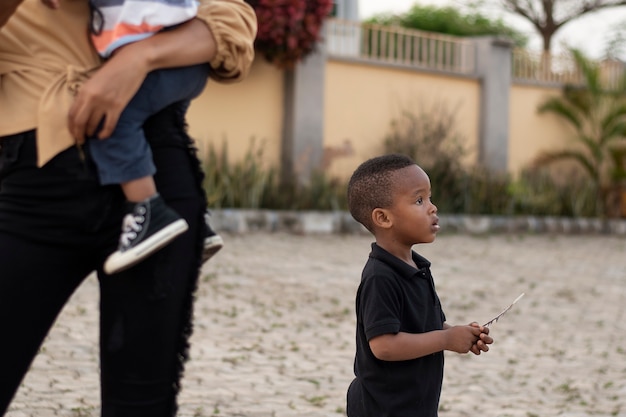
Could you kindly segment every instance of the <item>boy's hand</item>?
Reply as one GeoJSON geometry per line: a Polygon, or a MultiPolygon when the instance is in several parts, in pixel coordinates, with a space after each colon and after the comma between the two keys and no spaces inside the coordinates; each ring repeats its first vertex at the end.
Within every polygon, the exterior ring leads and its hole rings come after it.
{"type": "Polygon", "coordinates": [[[40,0],[43,4],[51,9],[58,9],[60,5],[60,0],[40,0]]]}
{"type": "Polygon", "coordinates": [[[446,350],[453,351],[459,353],[469,353],[479,340],[481,333],[481,329],[478,327],[468,325],[466,326],[453,326],[446,329],[447,337],[446,350]]]}
{"type": "Polygon", "coordinates": [[[490,350],[488,345],[493,343],[493,338],[489,334],[489,327],[482,326],[475,322],[471,322],[470,326],[480,329],[481,332],[478,339],[474,344],[470,350],[470,351],[476,355],[480,355],[482,352],[486,352],[490,350]]]}

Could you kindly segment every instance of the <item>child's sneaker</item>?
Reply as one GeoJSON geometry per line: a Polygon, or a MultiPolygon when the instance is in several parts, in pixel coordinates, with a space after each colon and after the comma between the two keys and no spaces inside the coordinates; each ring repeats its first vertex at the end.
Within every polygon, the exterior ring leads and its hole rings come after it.
{"type": "Polygon", "coordinates": [[[210,225],[210,214],[207,210],[205,213],[204,242],[203,241],[202,263],[206,262],[222,248],[224,243],[222,238],[218,233],[214,232],[210,225]]]}
{"type": "Polygon", "coordinates": [[[167,206],[161,197],[158,195],[139,203],[128,203],[130,210],[124,218],[118,250],[108,257],[104,265],[104,271],[108,274],[116,273],[132,266],[148,257],[183,233],[188,229],[188,223],[173,210],[167,206]]]}

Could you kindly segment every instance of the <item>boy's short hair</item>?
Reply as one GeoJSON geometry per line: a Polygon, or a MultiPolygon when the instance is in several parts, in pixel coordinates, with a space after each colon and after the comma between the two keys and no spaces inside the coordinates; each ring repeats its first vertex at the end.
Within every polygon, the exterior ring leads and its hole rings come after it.
{"type": "Polygon", "coordinates": [[[391,206],[393,202],[393,174],[398,170],[416,164],[410,157],[400,154],[389,154],[370,159],[362,163],[354,172],[349,180],[347,192],[349,211],[354,219],[365,226],[370,232],[374,233],[371,215],[372,211],[377,208],[387,208],[391,206]]]}

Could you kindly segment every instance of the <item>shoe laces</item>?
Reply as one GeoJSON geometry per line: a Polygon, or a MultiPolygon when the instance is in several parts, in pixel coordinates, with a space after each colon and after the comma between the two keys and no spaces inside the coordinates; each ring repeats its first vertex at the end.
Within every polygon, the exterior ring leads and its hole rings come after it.
{"type": "Polygon", "coordinates": [[[130,246],[133,240],[137,238],[138,234],[142,230],[145,219],[145,208],[140,207],[137,213],[128,214],[124,217],[122,227],[122,232],[120,236],[120,248],[126,248],[130,246]]]}

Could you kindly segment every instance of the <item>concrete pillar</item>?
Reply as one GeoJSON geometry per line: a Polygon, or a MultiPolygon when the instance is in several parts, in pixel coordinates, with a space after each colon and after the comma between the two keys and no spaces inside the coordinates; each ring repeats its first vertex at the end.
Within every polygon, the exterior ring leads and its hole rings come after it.
{"type": "Polygon", "coordinates": [[[284,104],[285,114],[283,123],[282,148],[281,161],[283,182],[291,183],[295,179],[304,184],[309,181],[313,172],[321,167],[323,152],[324,108],[324,99],[326,55],[323,42],[319,42],[317,46],[317,51],[308,56],[292,70],[285,70],[285,77],[284,104]]]}
{"type": "Polygon", "coordinates": [[[510,91],[512,83],[512,42],[506,39],[491,37],[483,37],[475,39],[476,51],[476,71],[481,80],[480,129],[479,163],[494,172],[507,172],[508,164],[509,121],[510,101],[510,91]]]}
{"type": "MultiPolygon", "coordinates": [[[[308,56],[292,70],[285,70],[285,76],[284,119],[283,123],[281,165],[282,169],[282,181],[289,183],[295,179],[301,183],[306,184],[310,179],[313,172],[321,167],[323,155],[324,105],[325,73],[327,54],[326,43],[330,35],[324,26],[320,32],[325,39],[317,43],[317,50],[308,56]]],[[[358,0],[334,0],[335,17],[346,20],[358,21],[358,0]]],[[[354,47],[357,56],[359,44],[358,40],[354,47]]]]}
{"type": "Polygon", "coordinates": [[[333,17],[344,20],[357,21],[359,20],[359,15],[358,0],[334,0],[333,3],[335,12],[333,17]]]}

